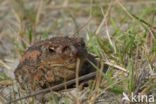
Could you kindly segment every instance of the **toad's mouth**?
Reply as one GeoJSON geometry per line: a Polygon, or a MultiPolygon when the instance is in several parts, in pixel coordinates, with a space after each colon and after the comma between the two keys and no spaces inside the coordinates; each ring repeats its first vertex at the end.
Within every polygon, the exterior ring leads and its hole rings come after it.
{"type": "Polygon", "coordinates": [[[63,64],[51,64],[50,67],[62,67],[71,69],[76,68],[76,63],[65,63],[63,64]]]}
{"type": "MultiPolygon", "coordinates": [[[[76,68],[77,63],[77,59],[70,61],[68,60],[62,63],[58,62],[52,63],[48,65],[51,67],[62,67],[63,69],[67,69],[66,68],[70,70],[72,70],[76,68]]],[[[79,65],[80,67],[84,62],[84,60],[81,59],[79,65]]]]}

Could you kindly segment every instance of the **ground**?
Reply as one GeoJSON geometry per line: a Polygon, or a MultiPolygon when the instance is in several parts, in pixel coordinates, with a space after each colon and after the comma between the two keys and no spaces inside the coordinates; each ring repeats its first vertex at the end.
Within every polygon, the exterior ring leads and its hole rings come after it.
{"type": "MultiPolygon", "coordinates": [[[[10,100],[16,99],[27,94],[19,89],[18,85],[14,79],[14,71],[18,64],[21,56],[26,48],[36,41],[46,39],[55,36],[80,36],[84,38],[89,52],[97,56],[101,63],[101,65],[106,64],[110,66],[108,72],[100,74],[102,77],[97,77],[96,84],[92,84],[81,92],[80,97],[81,98],[80,103],[90,103],[119,104],[122,102],[123,92],[127,94],[130,99],[132,92],[137,95],[137,94],[148,95],[146,96],[153,95],[156,99],[156,79],[156,39],[156,0],[83,0],[21,0],[0,0],[0,93],[0,101],[2,104],[10,100]]],[[[75,97],[68,93],[68,90],[65,94],[59,93],[57,98],[52,97],[51,103],[55,103],[57,104],[60,98],[68,104],[69,103],[79,102],[77,97],[75,97]]],[[[21,104],[30,102],[33,103],[32,97],[17,103],[21,104]]],[[[101,70],[98,66],[96,70],[101,70]]],[[[146,104],[146,101],[143,102],[146,104]]]]}

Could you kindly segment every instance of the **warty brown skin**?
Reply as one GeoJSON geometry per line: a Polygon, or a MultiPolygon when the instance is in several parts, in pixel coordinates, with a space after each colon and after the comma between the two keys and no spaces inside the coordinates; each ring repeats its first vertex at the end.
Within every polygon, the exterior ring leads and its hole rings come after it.
{"type": "Polygon", "coordinates": [[[40,41],[33,44],[24,52],[24,54],[21,59],[19,64],[15,70],[15,78],[22,88],[28,91],[34,91],[42,89],[53,86],[68,80],[75,78],[76,72],[76,61],[78,57],[80,60],[79,76],[95,71],[95,69],[88,64],[90,63],[85,60],[89,57],[95,64],[95,60],[88,54],[86,46],[84,41],[82,38],[68,37],[53,37],[53,38],[46,40],[40,41]]]}

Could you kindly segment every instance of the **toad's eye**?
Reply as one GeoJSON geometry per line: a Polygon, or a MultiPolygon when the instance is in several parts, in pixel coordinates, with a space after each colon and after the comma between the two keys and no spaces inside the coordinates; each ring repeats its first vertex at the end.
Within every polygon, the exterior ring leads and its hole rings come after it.
{"type": "Polygon", "coordinates": [[[49,52],[51,53],[55,53],[55,47],[49,47],[49,52]]]}

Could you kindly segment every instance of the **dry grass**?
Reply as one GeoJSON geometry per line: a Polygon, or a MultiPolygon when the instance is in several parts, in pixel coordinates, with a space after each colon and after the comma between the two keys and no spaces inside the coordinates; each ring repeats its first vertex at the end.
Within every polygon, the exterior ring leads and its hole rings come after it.
{"type": "MultiPolygon", "coordinates": [[[[77,104],[85,103],[97,103],[101,100],[106,103],[120,104],[121,102],[123,91],[129,95],[133,92],[136,94],[140,93],[143,94],[153,94],[156,98],[156,79],[156,63],[156,22],[155,18],[156,9],[153,8],[156,4],[155,0],[142,1],[136,0],[138,1],[129,0],[125,2],[118,0],[111,1],[109,0],[105,0],[105,4],[102,0],[92,0],[88,1],[84,0],[63,0],[65,2],[53,0],[26,0],[0,0],[0,11],[3,11],[0,15],[0,70],[5,69],[12,74],[15,67],[12,67],[10,63],[14,64],[14,61],[11,62],[5,61],[9,58],[14,60],[20,57],[24,50],[28,47],[35,41],[45,39],[54,36],[70,36],[74,34],[74,36],[80,35],[85,38],[88,49],[88,51],[96,56],[99,62],[99,66],[94,66],[97,70],[97,76],[95,81],[90,81],[89,87],[78,93],[78,97],[69,91],[64,94],[61,93],[59,96],[55,96],[48,100],[51,104],[58,103],[60,99],[65,102],[65,104],[73,103],[77,102],[77,104]],[[102,67],[106,64],[110,67],[106,73],[102,73],[102,67]],[[13,55],[7,54],[10,48],[13,55]],[[14,45],[12,46],[8,45],[4,45],[6,42],[14,45]],[[10,41],[5,41],[7,35],[10,41]],[[6,53],[2,51],[4,49],[6,53]]],[[[3,71],[0,74],[0,102],[5,103],[10,100],[14,100],[27,94],[19,88],[13,77],[9,78],[9,74],[3,71]]],[[[38,103],[31,97],[18,102],[20,104],[28,103],[29,104],[33,104],[38,103]]],[[[79,88],[78,80],[77,82],[76,87],[79,88]]]]}

